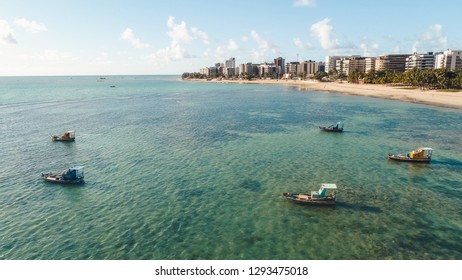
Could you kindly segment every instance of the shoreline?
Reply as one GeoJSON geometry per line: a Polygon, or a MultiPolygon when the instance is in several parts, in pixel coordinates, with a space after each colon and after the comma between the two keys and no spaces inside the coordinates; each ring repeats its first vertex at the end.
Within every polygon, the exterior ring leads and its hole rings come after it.
{"type": "Polygon", "coordinates": [[[434,90],[407,89],[400,87],[370,84],[353,84],[346,82],[321,82],[309,80],[310,81],[278,80],[214,80],[192,79],[188,79],[184,81],[189,81],[209,83],[257,84],[295,86],[297,86],[305,90],[309,90],[329,92],[357,96],[363,96],[408,102],[462,110],[462,91],[454,92],[445,92],[434,90]]]}

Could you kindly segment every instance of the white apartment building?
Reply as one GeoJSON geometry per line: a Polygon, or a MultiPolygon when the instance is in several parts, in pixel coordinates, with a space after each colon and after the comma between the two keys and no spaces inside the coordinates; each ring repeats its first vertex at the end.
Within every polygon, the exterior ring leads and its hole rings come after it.
{"type": "Polygon", "coordinates": [[[336,68],[335,68],[339,74],[343,74],[346,76],[355,71],[362,72],[360,73],[365,73],[366,69],[366,59],[357,55],[353,56],[347,57],[344,57],[336,61],[336,68]]]}
{"type": "Polygon", "coordinates": [[[365,73],[367,73],[376,69],[375,68],[377,58],[375,57],[366,57],[365,60],[365,73]]]}
{"type": "Polygon", "coordinates": [[[437,53],[435,56],[435,68],[445,68],[448,70],[458,70],[462,69],[462,51],[458,51],[448,50],[441,53],[437,53]]]}
{"type": "Polygon", "coordinates": [[[337,60],[343,59],[341,58],[345,58],[348,56],[326,56],[325,65],[325,72],[327,73],[332,70],[336,70],[337,60]]]}
{"type": "Polygon", "coordinates": [[[235,68],[235,59],[236,58],[232,57],[231,58],[225,61],[225,68],[235,68]]]}
{"type": "Polygon", "coordinates": [[[406,71],[415,68],[419,70],[432,69],[436,68],[435,67],[435,55],[433,52],[429,52],[425,54],[421,54],[415,53],[406,58],[406,63],[405,67],[406,71]]]}

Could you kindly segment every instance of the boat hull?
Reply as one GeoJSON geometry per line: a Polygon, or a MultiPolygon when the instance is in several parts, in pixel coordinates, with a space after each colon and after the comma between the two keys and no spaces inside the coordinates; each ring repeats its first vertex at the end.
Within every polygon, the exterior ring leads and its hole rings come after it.
{"type": "Polygon", "coordinates": [[[317,199],[318,198],[312,198],[311,195],[307,194],[302,194],[286,192],[282,194],[285,198],[298,204],[307,205],[317,205],[322,206],[335,205],[335,196],[331,196],[317,199]]]}
{"type": "Polygon", "coordinates": [[[42,174],[42,179],[47,182],[63,184],[81,184],[85,183],[83,177],[78,178],[69,180],[63,179],[62,180],[61,176],[62,175],[49,173],[50,174],[42,174]]]}
{"type": "Polygon", "coordinates": [[[404,155],[396,155],[390,154],[386,157],[388,157],[388,159],[397,161],[406,162],[423,163],[430,163],[431,159],[431,158],[414,159],[406,156],[404,155]]]}
{"type": "Polygon", "coordinates": [[[343,128],[337,129],[327,127],[319,126],[320,129],[324,131],[331,132],[336,132],[341,133],[343,132],[343,128]]]}
{"type": "Polygon", "coordinates": [[[75,140],[75,138],[64,138],[57,136],[53,136],[51,137],[52,141],[70,142],[76,141],[75,140]]]}

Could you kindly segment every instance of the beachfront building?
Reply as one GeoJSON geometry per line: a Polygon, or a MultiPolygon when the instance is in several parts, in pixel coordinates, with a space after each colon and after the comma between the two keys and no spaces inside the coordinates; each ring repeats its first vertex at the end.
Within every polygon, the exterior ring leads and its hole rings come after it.
{"type": "Polygon", "coordinates": [[[232,57],[231,58],[225,61],[225,68],[235,68],[235,59],[236,58],[232,57]]]}
{"type": "Polygon", "coordinates": [[[366,66],[366,62],[365,58],[358,55],[353,55],[355,56],[343,57],[340,59],[336,60],[336,66],[335,68],[339,74],[342,74],[346,76],[355,71],[363,73],[365,73],[366,66]]]}
{"type": "Polygon", "coordinates": [[[297,77],[301,71],[301,67],[300,62],[296,61],[298,62],[290,62],[286,63],[286,71],[287,77],[297,77]]]}
{"type": "Polygon", "coordinates": [[[301,72],[302,75],[306,77],[313,77],[315,73],[317,73],[318,72],[320,67],[320,63],[315,61],[309,60],[310,61],[305,61],[300,64],[301,72]]]}
{"type": "Polygon", "coordinates": [[[235,76],[236,74],[236,68],[232,68],[224,67],[222,70],[223,76],[228,78],[231,77],[235,76]]]}
{"type": "Polygon", "coordinates": [[[448,70],[461,70],[462,68],[462,51],[458,51],[448,50],[441,53],[437,53],[435,56],[435,68],[445,68],[448,70]]]}
{"type": "Polygon", "coordinates": [[[377,58],[375,57],[366,57],[365,60],[365,73],[367,73],[371,71],[374,71],[375,69],[376,62],[377,58]]]}
{"type": "Polygon", "coordinates": [[[279,57],[274,59],[274,64],[279,67],[281,68],[281,74],[285,74],[286,72],[285,63],[285,59],[281,57],[279,57]]]}
{"type": "Polygon", "coordinates": [[[406,60],[409,56],[409,54],[385,54],[377,57],[375,65],[375,69],[376,71],[380,71],[389,70],[395,72],[404,72],[406,69],[406,60]]]}
{"type": "Polygon", "coordinates": [[[268,77],[276,78],[280,77],[282,75],[281,71],[281,67],[274,65],[276,64],[270,63],[266,63],[266,62],[259,65],[258,66],[258,74],[260,77],[261,78],[270,78],[268,77]]]}
{"type": "Polygon", "coordinates": [[[205,68],[201,68],[199,72],[200,72],[200,74],[204,75],[208,78],[214,78],[218,76],[218,69],[215,67],[207,67],[205,68]]]}
{"type": "Polygon", "coordinates": [[[326,56],[325,67],[325,72],[329,73],[329,71],[336,70],[337,68],[337,61],[342,60],[340,59],[345,59],[353,57],[359,57],[357,56],[326,56]]]}
{"type": "Polygon", "coordinates": [[[415,68],[419,70],[434,69],[435,67],[435,55],[433,52],[429,52],[425,54],[412,53],[409,57],[406,58],[406,62],[405,69],[406,71],[415,68]]]}
{"type": "Polygon", "coordinates": [[[245,68],[246,65],[244,64],[240,64],[239,67],[239,72],[238,70],[239,74],[240,75],[246,73],[245,68]]]}
{"type": "Polygon", "coordinates": [[[229,58],[231,59],[226,60],[223,69],[223,76],[226,77],[231,77],[236,75],[235,58],[233,57],[229,58]]]}

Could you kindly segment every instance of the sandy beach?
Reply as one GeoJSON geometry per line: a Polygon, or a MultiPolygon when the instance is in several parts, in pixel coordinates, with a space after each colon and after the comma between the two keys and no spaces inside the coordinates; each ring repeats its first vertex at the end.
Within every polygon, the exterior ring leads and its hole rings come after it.
{"type": "Polygon", "coordinates": [[[278,80],[253,80],[249,81],[243,80],[214,80],[208,81],[197,79],[193,81],[220,83],[256,84],[272,84],[279,85],[298,86],[304,89],[311,90],[333,92],[343,94],[374,97],[378,98],[399,100],[408,102],[425,104],[449,108],[462,109],[462,91],[456,92],[447,92],[432,90],[408,89],[401,87],[397,87],[382,85],[360,84],[353,84],[345,82],[328,82],[306,81],[278,80]]]}

